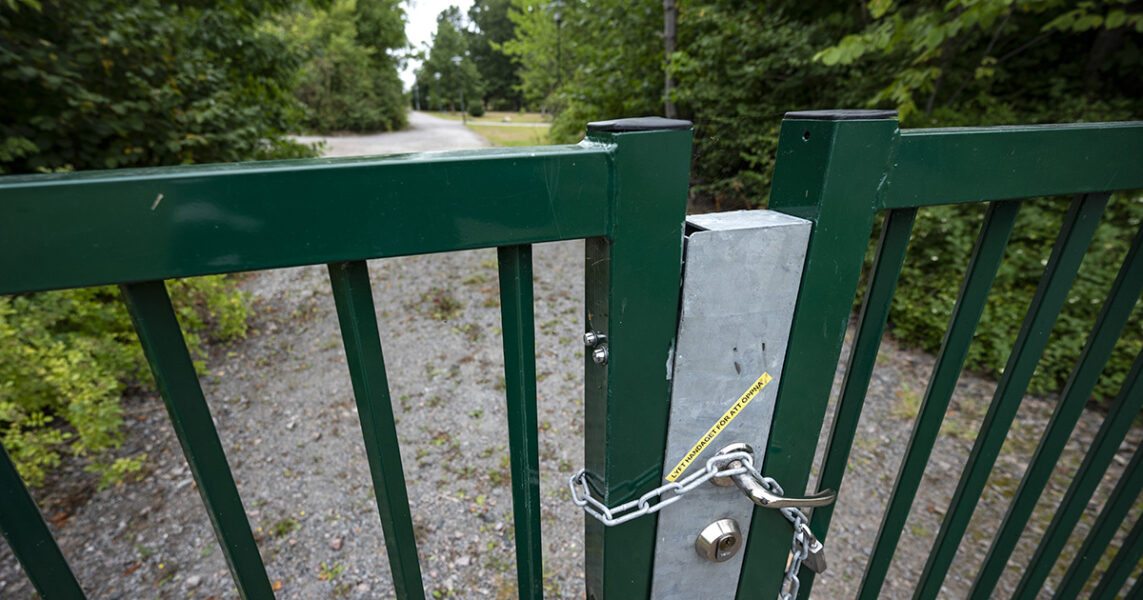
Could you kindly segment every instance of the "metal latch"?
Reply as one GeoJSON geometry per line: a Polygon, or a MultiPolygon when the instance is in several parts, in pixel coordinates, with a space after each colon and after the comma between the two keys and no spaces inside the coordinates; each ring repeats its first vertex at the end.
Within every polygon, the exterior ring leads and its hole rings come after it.
{"type": "MultiPolygon", "coordinates": [[[[790,508],[810,508],[824,506],[832,503],[836,498],[836,493],[831,490],[824,490],[804,498],[789,498],[778,495],[765,488],[757,479],[748,472],[740,474],[725,476],[717,476],[712,478],[712,483],[724,487],[736,485],[756,504],[762,507],[775,509],[790,508]]],[[[753,456],[754,452],[752,447],[745,443],[733,443],[720,450],[716,455],[721,456],[732,453],[743,452],[753,456]]],[[[735,460],[727,463],[727,467],[733,469],[743,466],[741,461],[735,460]]]]}

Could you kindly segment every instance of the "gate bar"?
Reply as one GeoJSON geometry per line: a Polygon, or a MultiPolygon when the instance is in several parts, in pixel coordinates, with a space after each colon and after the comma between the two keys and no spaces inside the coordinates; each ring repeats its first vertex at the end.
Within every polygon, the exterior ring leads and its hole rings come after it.
{"type": "Polygon", "coordinates": [[[1137,448],[1131,461],[1126,468],[1069,567],[1052,600],[1061,600],[1077,598],[1100,559],[1143,488],[1143,447],[1137,448]]]}
{"type": "MultiPolygon", "coordinates": [[[[1143,516],[1136,522],[1124,540],[1107,570],[1103,575],[1097,587],[1092,594],[1091,600],[1114,600],[1116,596],[1135,568],[1143,557],[1143,516]]],[[[1143,580],[1143,576],[1140,576],[1136,584],[1143,580]]],[[[1130,595],[1126,598],[1138,598],[1130,595]]]]}
{"type": "Polygon", "coordinates": [[[1078,420],[1143,290],[1143,228],[1141,228],[1127,254],[1078,361],[1072,372],[1019,486],[968,596],[973,600],[988,600],[1004,571],[1008,561],[1052,474],[1078,420]]]}
{"type": "Polygon", "coordinates": [[[499,274],[503,349],[505,361],[505,378],[517,571],[519,599],[539,599],[543,596],[540,486],[535,351],[534,305],[532,265],[532,247],[528,245],[501,246],[497,249],[499,274]]]}
{"type": "Polygon", "coordinates": [[[38,509],[5,449],[0,444],[0,508],[0,531],[41,598],[85,598],[84,592],[78,583],[66,560],[47,527],[38,509]]]}
{"type": "Polygon", "coordinates": [[[136,331],[200,494],[240,595],[244,599],[272,600],[274,596],[207,404],[163,281],[156,281],[122,284],[120,288],[136,331]]]}
{"type": "Polygon", "coordinates": [[[887,506],[863,576],[858,598],[862,600],[877,600],[918,489],[974,335],[990,290],[1003,257],[1021,205],[1020,201],[990,202],[985,215],[947,328],[887,506]]]}
{"type": "MultiPolygon", "coordinates": [[[[839,490],[846,470],[861,412],[876,360],[917,212],[915,208],[889,210],[885,218],[865,297],[862,306],[840,396],[834,418],[817,489],[839,490]]],[[[820,541],[824,542],[827,536],[835,505],[831,504],[813,510],[810,528],[820,541]]],[[[801,577],[803,586],[810,585],[812,571],[807,570],[806,575],[801,577]]]]}
{"type": "Polygon", "coordinates": [[[1109,193],[1082,195],[1074,200],[1061,226],[1061,230],[1002,375],[988,410],[980,426],[978,435],[921,576],[921,582],[914,594],[914,600],[932,600],[937,596],[1012,423],[1062,307],[1108,200],[1109,193]]]}
{"type": "Polygon", "coordinates": [[[1135,361],[1092,444],[1067,491],[1025,571],[1012,598],[1016,600],[1034,600],[1067,543],[1069,538],[1117,451],[1143,405],[1143,352],[1140,352],[1135,361]]]}
{"type": "Polygon", "coordinates": [[[364,260],[328,264],[328,270],[359,415],[375,495],[396,595],[399,599],[421,600],[425,597],[417,553],[417,549],[382,351],[367,264],[364,260]]]}

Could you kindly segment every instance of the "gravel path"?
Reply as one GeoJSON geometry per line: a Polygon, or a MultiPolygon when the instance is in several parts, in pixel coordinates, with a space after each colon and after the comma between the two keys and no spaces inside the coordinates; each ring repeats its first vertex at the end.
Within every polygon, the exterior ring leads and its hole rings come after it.
{"type": "MultiPolygon", "coordinates": [[[[390,598],[393,594],[357,416],[326,272],[322,266],[260,272],[243,277],[242,286],[253,295],[255,310],[248,340],[215,349],[202,382],[278,598],[390,598]]],[[[516,594],[495,251],[481,250],[371,261],[370,269],[426,588],[435,598],[515,598],[516,594]]],[[[128,439],[123,452],[148,452],[145,478],[98,493],[76,460],[65,463],[58,480],[35,492],[79,579],[93,598],[235,598],[234,587],[159,398],[138,392],[127,399],[128,439]]],[[[552,598],[583,598],[582,514],[568,502],[565,478],[582,463],[582,356],[583,243],[541,244],[534,250],[545,594],[552,598]]],[[[857,585],[934,358],[902,346],[885,338],[828,544],[830,570],[816,582],[815,598],[851,597],[857,585]]],[[[995,383],[968,373],[962,377],[943,438],[936,449],[882,596],[907,598],[916,581],[995,383]]],[[[1011,495],[1051,411],[1051,400],[1028,398],[1024,405],[945,588],[945,597],[963,597],[1004,508],[998,500],[1011,495]]],[[[1026,559],[1100,422],[1099,414],[1087,413],[1017,553],[1026,559]]],[[[0,597],[22,599],[35,596],[6,545],[0,545],[0,597]]],[[[403,132],[365,141],[335,138],[334,150],[368,146],[373,151],[403,151],[418,143],[403,132]]],[[[1100,493],[1105,497],[1143,435],[1136,429],[1121,451],[1100,493]]],[[[413,113],[410,120],[437,136],[446,121],[413,113]]],[[[1080,533],[1091,523],[1102,502],[1092,502],[1080,533]]],[[[1003,591],[1013,588],[1014,566],[1002,582],[1003,591]]]]}
{"type": "Polygon", "coordinates": [[[409,111],[408,116],[409,126],[406,130],[366,135],[294,136],[297,141],[305,143],[324,141],[328,146],[324,156],[338,157],[343,156],[374,155],[476,148],[490,146],[489,142],[457,121],[443,119],[418,111],[409,111]]]}

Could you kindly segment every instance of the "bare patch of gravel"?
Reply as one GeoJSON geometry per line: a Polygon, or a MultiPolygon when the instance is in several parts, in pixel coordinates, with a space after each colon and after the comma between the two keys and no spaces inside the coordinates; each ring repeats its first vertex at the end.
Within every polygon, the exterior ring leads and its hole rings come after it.
{"type": "MultiPolygon", "coordinates": [[[[247,341],[215,349],[202,383],[272,582],[279,598],[388,598],[393,592],[340,335],[324,266],[253,273],[242,284],[256,299],[253,328],[247,341]]],[[[371,261],[372,280],[426,589],[433,597],[514,598],[516,593],[497,274],[493,249],[371,261]]],[[[138,393],[128,398],[128,442],[123,450],[149,453],[144,480],[96,493],[76,461],[68,461],[62,476],[35,493],[81,583],[94,598],[232,598],[237,596],[193,482],[159,399],[138,393]]],[[[583,598],[583,515],[569,503],[565,480],[582,462],[582,349],[583,247],[580,241],[535,247],[536,330],[546,596],[553,598],[583,598]]],[[[885,338],[827,548],[831,569],[817,580],[814,597],[839,598],[854,595],[934,359],[885,338]]],[[[882,596],[910,596],[995,383],[965,373],[947,419],[946,436],[938,443],[882,596]]],[[[1001,516],[1051,411],[1052,399],[1027,398],[944,590],[947,597],[963,597],[1001,516]]],[[[1027,558],[1100,423],[1100,414],[1086,413],[1018,551],[1016,564],[1027,558]]],[[[0,546],[0,597],[18,599],[35,597],[6,544],[0,546]]],[[[1134,429],[1099,493],[1105,497],[1143,433],[1134,429]]],[[[1073,541],[1077,543],[1103,503],[1093,502],[1073,541]]],[[[1012,566],[1000,589],[1011,591],[1017,572],[1012,566]]]]}

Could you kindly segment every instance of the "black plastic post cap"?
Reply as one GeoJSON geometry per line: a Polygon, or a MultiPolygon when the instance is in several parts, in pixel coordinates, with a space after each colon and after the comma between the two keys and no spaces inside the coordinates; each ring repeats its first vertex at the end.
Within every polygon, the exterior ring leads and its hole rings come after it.
{"type": "Polygon", "coordinates": [[[832,109],[828,110],[793,111],[785,113],[784,118],[788,119],[837,121],[838,120],[860,120],[893,119],[898,118],[897,110],[861,109],[832,109]]]}
{"type": "Polygon", "coordinates": [[[586,128],[588,132],[632,132],[666,130],[687,130],[693,127],[692,121],[669,119],[651,116],[652,117],[627,118],[592,122],[588,123],[586,128]]]}

